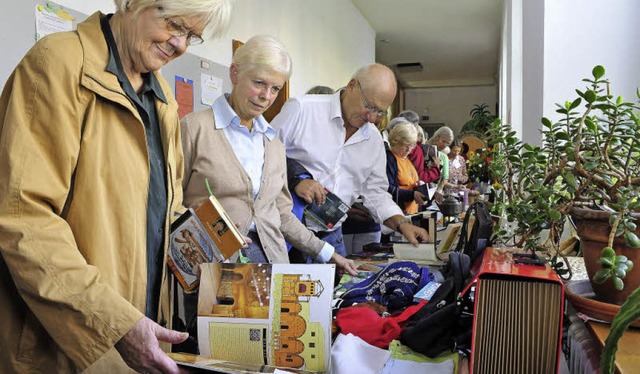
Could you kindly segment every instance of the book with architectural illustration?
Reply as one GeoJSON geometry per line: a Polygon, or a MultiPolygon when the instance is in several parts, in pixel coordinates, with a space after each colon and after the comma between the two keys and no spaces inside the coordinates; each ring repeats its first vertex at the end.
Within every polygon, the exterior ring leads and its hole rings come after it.
{"type": "Polygon", "coordinates": [[[321,205],[319,205],[314,201],[306,206],[304,212],[305,216],[317,223],[324,229],[327,230],[331,229],[346,216],[349,209],[349,206],[344,203],[340,198],[331,192],[325,189],[326,193],[326,201],[321,205]]]}
{"type": "Polygon", "coordinates": [[[221,262],[233,255],[246,243],[242,235],[214,196],[211,196],[195,209],[190,209],[172,224],[168,257],[168,263],[174,274],[186,292],[193,292],[198,286],[197,272],[199,264],[214,262],[221,262]]]}
{"type": "Polygon", "coordinates": [[[330,369],[331,327],[332,316],[331,307],[335,270],[335,264],[258,264],[212,263],[201,266],[198,308],[198,340],[200,355],[215,359],[246,364],[265,365],[316,372],[324,372],[330,369]]]}

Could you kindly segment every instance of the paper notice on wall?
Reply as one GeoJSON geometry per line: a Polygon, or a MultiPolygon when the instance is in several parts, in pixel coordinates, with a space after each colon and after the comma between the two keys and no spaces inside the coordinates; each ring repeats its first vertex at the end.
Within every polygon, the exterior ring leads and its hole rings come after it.
{"type": "Polygon", "coordinates": [[[214,76],[209,74],[201,73],[201,103],[204,105],[212,105],[217,98],[222,94],[223,79],[214,76]]]}
{"type": "Polygon", "coordinates": [[[65,11],[60,8],[48,3],[46,5],[38,4],[35,8],[36,33],[35,37],[36,41],[49,34],[62,31],[69,31],[73,29],[73,21],[76,19],[70,15],[65,11]]]}
{"type": "Polygon", "coordinates": [[[178,104],[178,110],[179,118],[183,117],[187,114],[193,112],[193,80],[188,79],[175,75],[175,90],[176,100],[178,104]]]}

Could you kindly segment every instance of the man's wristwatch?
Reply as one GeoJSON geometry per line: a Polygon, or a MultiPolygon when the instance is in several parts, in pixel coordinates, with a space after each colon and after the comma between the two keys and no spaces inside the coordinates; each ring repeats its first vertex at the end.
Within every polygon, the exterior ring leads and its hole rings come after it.
{"type": "Polygon", "coordinates": [[[397,222],[394,230],[397,232],[400,232],[400,226],[404,223],[411,223],[411,221],[405,217],[400,218],[402,219],[397,220],[397,222]]]}

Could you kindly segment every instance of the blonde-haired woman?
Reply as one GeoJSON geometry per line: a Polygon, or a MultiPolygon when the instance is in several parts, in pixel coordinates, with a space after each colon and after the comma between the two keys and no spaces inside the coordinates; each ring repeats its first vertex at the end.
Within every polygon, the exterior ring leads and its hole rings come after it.
{"type": "Polygon", "coordinates": [[[420,183],[417,171],[408,156],[417,143],[417,131],[413,123],[404,120],[395,125],[389,133],[389,142],[390,146],[387,151],[387,175],[389,183],[389,192],[398,205],[402,208],[405,214],[414,214],[418,212],[420,206],[424,203],[425,196],[421,193],[414,190],[420,183]]]}
{"type": "Polygon", "coordinates": [[[190,207],[197,206],[209,196],[204,181],[209,179],[214,194],[243,233],[254,241],[248,248],[242,250],[242,254],[252,262],[277,263],[289,263],[285,240],[315,259],[325,262],[334,262],[343,270],[355,272],[354,263],[337,254],[332,246],[320,240],[299,221],[291,211],[292,203],[287,184],[285,148],[262,115],[272,104],[291,73],[291,60],[284,48],[277,40],[268,36],[257,36],[252,38],[236,51],[230,69],[230,76],[233,86],[232,92],[219,97],[210,109],[185,116],[182,121],[182,138],[185,157],[184,204],[190,207]]]}

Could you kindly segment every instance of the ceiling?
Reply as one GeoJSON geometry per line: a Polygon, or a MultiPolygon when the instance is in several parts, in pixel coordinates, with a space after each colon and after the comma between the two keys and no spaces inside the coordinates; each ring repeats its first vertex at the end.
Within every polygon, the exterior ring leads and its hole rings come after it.
{"type": "Polygon", "coordinates": [[[416,88],[491,85],[497,82],[503,0],[352,0],[353,4],[362,14],[376,33],[376,58],[377,62],[387,65],[395,71],[401,85],[406,88],[416,88]],[[419,62],[422,66],[422,72],[412,72],[397,68],[396,64],[419,62]]]}

